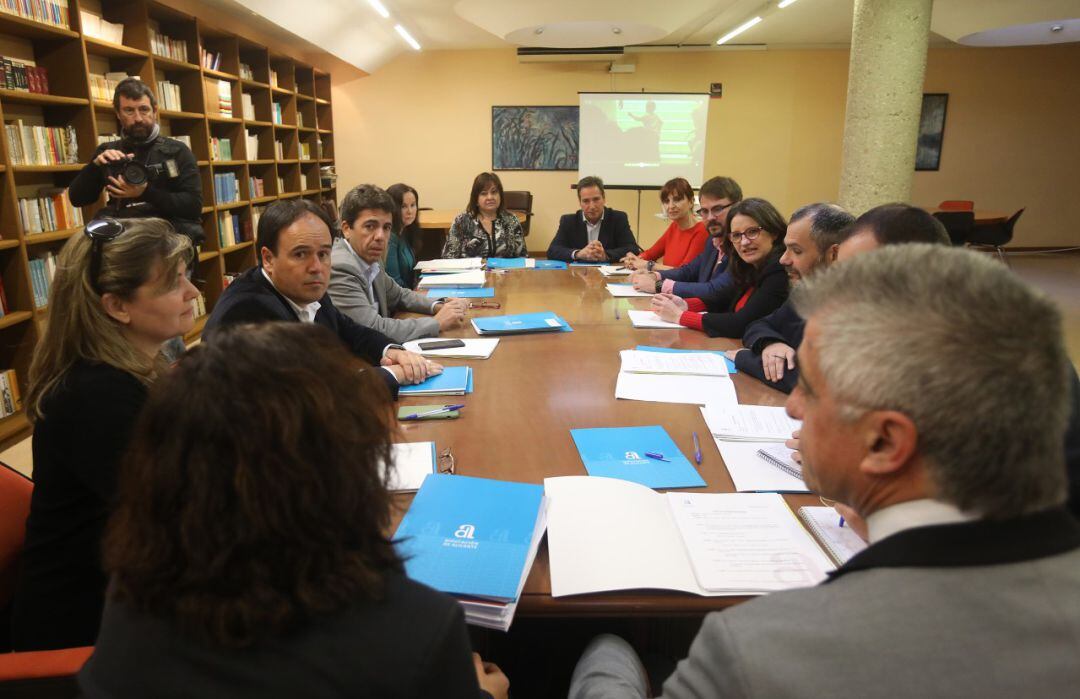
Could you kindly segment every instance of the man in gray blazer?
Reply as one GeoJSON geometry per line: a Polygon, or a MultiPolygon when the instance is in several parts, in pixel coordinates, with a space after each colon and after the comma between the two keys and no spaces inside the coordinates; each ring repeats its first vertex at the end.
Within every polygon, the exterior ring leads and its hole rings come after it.
{"type": "MultiPolygon", "coordinates": [[[[1068,362],[1057,308],[992,259],[954,247],[915,244],[882,248],[805,280],[792,294],[798,313],[808,321],[798,355],[800,379],[786,406],[790,415],[803,420],[801,443],[805,481],[817,493],[849,504],[866,521],[870,546],[844,564],[819,586],[774,594],[707,617],[686,658],[663,686],[663,697],[1033,697],[1074,695],[1080,682],[1080,526],[1065,510],[1066,484],[1062,443],[1066,423],[1068,362]]],[[[592,643],[575,669],[571,698],[646,697],[646,676],[632,648],[619,638],[604,635],[592,643]]]]}
{"type": "Polygon", "coordinates": [[[342,233],[345,237],[334,242],[331,258],[332,269],[328,291],[335,307],[355,322],[378,331],[399,343],[419,338],[438,336],[442,331],[460,324],[464,319],[468,305],[466,299],[434,299],[400,286],[381,269],[380,261],[385,253],[392,227],[393,199],[383,190],[373,185],[359,185],[351,190],[341,202],[342,233]],[[394,314],[403,311],[423,314],[430,317],[403,319],[393,318],[394,314]]]}

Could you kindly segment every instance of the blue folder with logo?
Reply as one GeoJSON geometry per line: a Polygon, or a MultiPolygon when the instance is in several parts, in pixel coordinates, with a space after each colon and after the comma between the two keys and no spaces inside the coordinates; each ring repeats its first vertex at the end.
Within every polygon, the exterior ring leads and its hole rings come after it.
{"type": "Polygon", "coordinates": [[[723,351],[713,350],[706,350],[682,349],[659,347],[638,345],[634,348],[639,351],[644,351],[668,353],[711,353],[719,355],[724,358],[729,374],[733,374],[738,373],[734,362],[725,356],[723,351]]]}
{"type": "Polygon", "coordinates": [[[536,260],[535,265],[535,269],[559,269],[563,270],[567,269],[567,263],[562,261],[552,260],[536,260]]]}
{"type": "Polygon", "coordinates": [[[569,266],[580,267],[598,267],[607,265],[612,263],[604,262],[580,262],[576,261],[570,263],[569,266]]]}
{"type": "Polygon", "coordinates": [[[431,298],[491,298],[495,296],[495,291],[493,287],[475,288],[441,287],[427,291],[427,296],[431,298]]]}
{"type": "Polygon", "coordinates": [[[552,312],[541,312],[537,313],[472,318],[472,324],[477,333],[481,335],[506,334],[537,332],[571,332],[572,329],[567,322],[552,312]]]}
{"type": "Polygon", "coordinates": [[[396,531],[395,538],[398,552],[405,560],[406,572],[410,578],[450,594],[509,602],[516,600],[527,573],[525,569],[543,503],[543,486],[445,474],[433,474],[427,476],[396,531]]]}
{"type": "Polygon", "coordinates": [[[403,386],[399,388],[399,395],[461,395],[473,392],[473,373],[470,367],[464,366],[445,366],[442,373],[429,378],[418,384],[403,386]]]}
{"type": "Polygon", "coordinates": [[[705,487],[706,483],[691,463],[683,455],[663,427],[659,426],[577,429],[571,430],[571,434],[586,469],[589,475],[622,479],[641,484],[651,488],[674,488],[705,487]],[[666,461],[648,457],[648,453],[662,456],[666,461]]]}
{"type": "Polygon", "coordinates": [[[492,257],[486,259],[486,265],[488,270],[503,269],[524,269],[526,265],[526,258],[522,257],[516,258],[496,258],[492,257]]]}

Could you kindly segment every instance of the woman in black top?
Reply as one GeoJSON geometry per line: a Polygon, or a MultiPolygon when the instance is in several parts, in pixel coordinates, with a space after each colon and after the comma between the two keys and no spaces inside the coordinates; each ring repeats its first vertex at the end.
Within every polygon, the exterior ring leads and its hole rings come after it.
{"type": "Polygon", "coordinates": [[[87,699],[252,698],[451,698],[507,697],[508,681],[499,670],[472,655],[460,605],[449,597],[408,579],[387,531],[392,507],[382,464],[389,462],[393,414],[385,384],[363,371],[334,334],[319,326],[295,322],[224,328],[213,343],[197,346],[152,388],[122,470],[118,505],[106,537],[105,554],[112,581],[96,649],[77,679],[87,699]]]}
{"type": "Polygon", "coordinates": [[[190,241],[161,219],[102,220],[89,223],[84,234],[73,236],[62,249],[50,296],[50,313],[30,371],[27,410],[35,429],[32,442],[34,487],[21,563],[22,568],[12,608],[12,645],[17,650],[42,650],[94,644],[98,629],[106,581],[100,562],[100,539],[113,499],[117,465],[127,445],[129,432],[146,397],[146,388],[165,367],[159,351],[165,342],[193,328],[192,302],[199,293],[184,274],[193,251],[190,241]]]}
{"type": "Polygon", "coordinates": [[[527,256],[527,251],[521,224],[515,215],[504,208],[504,191],[500,179],[494,173],[483,172],[474,179],[466,212],[458,215],[452,223],[442,254],[444,258],[494,257],[513,258],[527,256]]]}
{"type": "Polygon", "coordinates": [[[771,313],[783,304],[789,294],[789,282],[785,270],[779,261],[784,252],[783,240],[786,233],[786,222],[780,213],[768,202],[759,198],[749,198],[735,204],[729,210],[727,218],[727,236],[723,243],[723,254],[728,258],[732,284],[713,297],[682,299],[671,294],[658,294],[653,297],[652,310],[662,319],[706,332],[711,337],[740,338],[751,323],[771,313]]]}

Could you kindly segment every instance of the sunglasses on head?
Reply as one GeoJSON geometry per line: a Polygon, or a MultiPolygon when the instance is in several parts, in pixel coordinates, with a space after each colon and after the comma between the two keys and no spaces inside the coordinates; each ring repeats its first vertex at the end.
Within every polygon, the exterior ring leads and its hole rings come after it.
{"type": "Polygon", "coordinates": [[[104,243],[112,241],[125,231],[122,223],[115,219],[107,217],[91,221],[84,228],[84,233],[92,242],[89,276],[92,288],[100,295],[101,291],[98,284],[98,277],[100,273],[102,250],[104,243]]]}

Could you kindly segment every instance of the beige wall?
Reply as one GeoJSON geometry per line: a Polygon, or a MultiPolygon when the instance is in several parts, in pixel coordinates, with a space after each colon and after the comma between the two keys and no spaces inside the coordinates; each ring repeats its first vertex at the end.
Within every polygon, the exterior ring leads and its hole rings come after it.
{"type": "MultiPolygon", "coordinates": [[[[848,54],[843,50],[753,51],[635,54],[637,73],[613,76],[594,64],[519,64],[513,50],[409,53],[367,77],[334,80],[334,101],[337,165],[341,188],[368,181],[384,185],[403,180],[419,189],[422,207],[464,208],[473,176],[491,166],[491,105],[576,105],[578,91],[706,91],[710,82],[724,82],[724,97],[710,104],[706,175],[734,175],[748,195],[771,199],[785,215],[806,202],[837,198],[848,54]]],[[[1075,221],[1080,219],[1080,130],[1075,126],[1080,107],[1080,45],[1032,49],[932,49],[925,90],[950,93],[941,172],[914,174],[914,202],[929,205],[946,198],[974,198],[979,207],[1008,210],[1029,207],[1019,226],[1016,244],[1034,246],[1077,244],[1075,221]]],[[[545,251],[561,214],[576,209],[573,172],[502,172],[504,187],[533,191],[535,216],[529,250],[545,251]]],[[[663,229],[656,192],[642,192],[639,233],[642,244],[650,244],[663,229]]],[[[627,210],[633,226],[638,215],[636,192],[609,192],[608,205],[627,210]]]]}

